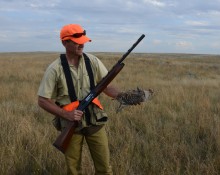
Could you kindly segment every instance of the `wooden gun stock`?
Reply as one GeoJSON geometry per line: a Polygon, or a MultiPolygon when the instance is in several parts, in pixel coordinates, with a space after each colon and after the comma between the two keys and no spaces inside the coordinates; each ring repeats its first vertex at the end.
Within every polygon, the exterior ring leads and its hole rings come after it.
{"type": "MultiPolygon", "coordinates": [[[[92,101],[95,98],[104,90],[117,75],[122,69],[124,67],[124,63],[121,63],[145,36],[144,33],[133,45],[122,57],[112,68],[108,73],[95,87],[80,103],[77,109],[83,111],[92,101]]],[[[69,121],[66,127],[61,133],[53,144],[57,149],[64,153],[68,147],[69,144],[75,129],[78,125],[78,122],[76,121],[71,122],[69,121]]]]}
{"type": "Polygon", "coordinates": [[[55,142],[53,144],[55,147],[63,153],[65,153],[66,150],[68,146],[74,132],[74,131],[78,124],[78,122],[68,122],[68,125],[66,127],[57,138],[55,142]]]}

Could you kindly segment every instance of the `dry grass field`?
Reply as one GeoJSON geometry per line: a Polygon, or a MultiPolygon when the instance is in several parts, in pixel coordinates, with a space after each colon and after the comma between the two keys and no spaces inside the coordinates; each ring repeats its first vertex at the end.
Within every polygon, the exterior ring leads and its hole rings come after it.
{"type": "MultiPolygon", "coordinates": [[[[145,89],[150,88],[154,89],[155,94],[151,101],[132,107],[128,107],[116,114],[115,110],[118,103],[101,94],[101,99],[110,119],[107,125],[111,155],[111,162],[115,175],[215,175],[220,174],[220,62],[220,56],[210,55],[175,54],[149,54],[133,53],[126,58],[124,68],[112,83],[124,90],[133,89],[138,87],[145,89]]],[[[63,175],[66,171],[64,156],[51,145],[59,134],[52,125],[53,116],[40,109],[37,104],[37,92],[40,81],[47,66],[58,57],[59,53],[40,53],[0,53],[0,86],[1,90],[0,97],[0,169],[1,175],[63,175]]],[[[120,53],[93,53],[100,58],[109,69],[123,55],[120,53]]],[[[90,175],[94,171],[86,144],[84,144],[83,170],[86,175],[90,175]]]]}

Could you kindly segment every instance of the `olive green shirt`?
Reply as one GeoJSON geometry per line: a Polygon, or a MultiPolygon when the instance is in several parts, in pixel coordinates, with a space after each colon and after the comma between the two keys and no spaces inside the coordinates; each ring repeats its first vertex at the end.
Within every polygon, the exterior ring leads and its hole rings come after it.
{"type": "MultiPolygon", "coordinates": [[[[63,71],[63,67],[62,67],[60,58],[58,58],[48,67],[44,75],[39,88],[38,93],[39,96],[51,99],[54,99],[62,105],[65,105],[70,103],[70,99],[68,93],[68,88],[66,82],[65,75],[63,71]]],[[[83,55],[79,61],[78,69],[72,65],[70,65],[70,69],[76,95],[78,98],[78,100],[82,100],[85,96],[87,96],[90,91],[90,85],[89,76],[86,67],[83,55]]],[[[90,54],[87,54],[90,60],[93,73],[94,76],[95,86],[108,72],[106,68],[100,60],[96,57],[90,54]]]]}

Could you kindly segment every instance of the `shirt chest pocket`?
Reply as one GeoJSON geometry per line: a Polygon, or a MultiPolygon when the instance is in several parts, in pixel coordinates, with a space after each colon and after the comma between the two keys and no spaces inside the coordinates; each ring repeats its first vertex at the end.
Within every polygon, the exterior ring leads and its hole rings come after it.
{"type": "Polygon", "coordinates": [[[60,97],[68,95],[68,90],[65,77],[63,76],[65,75],[62,75],[58,78],[57,87],[58,96],[62,96],[60,97]]]}
{"type": "Polygon", "coordinates": [[[90,81],[88,73],[84,73],[81,78],[80,77],[79,83],[81,83],[81,88],[84,89],[89,89],[90,87],[90,81]]]}

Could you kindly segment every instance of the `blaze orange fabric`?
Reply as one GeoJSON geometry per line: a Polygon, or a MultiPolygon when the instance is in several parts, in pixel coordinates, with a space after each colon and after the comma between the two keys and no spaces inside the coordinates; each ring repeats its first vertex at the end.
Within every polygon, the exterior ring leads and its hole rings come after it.
{"type": "Polygon", "coordinates": [[[92,102],[96,105],[101,109],[103,110],[103,105],[102,107],[100,100],[99,102],[98,98],[94,98],[92,102]]]}
{"type": "MultiPolygon", "coordinates": [[[[72,111],[78,107],[79,105],[79,101],[75,101],[67,105],[63,106],[63,109],[67,111],[72,111]]],[[[96,105],[101,109],[103,110],[103,107],[98,99],[99,98],[95,98],[95,100],[94,98],[92,102],[96,105]]]]}
{"type": "Polygon", "coordinates": [[[64,110],[68,111],[72,111],[78,107],[79,105],[79,101],[75,101],[71,103],[64,106],[63,107],[64,110]]]}
{"type": "Polygon", "coordinates": [[[87,42],[91,42],[91,39],[86,36],[86,33],[84,29],[78,24],[70,24],[63,26],[63,27],[60,32],[60,39],[63,40],[71,40],[76,43],[81,44],[83,44],[87,42]]]}

